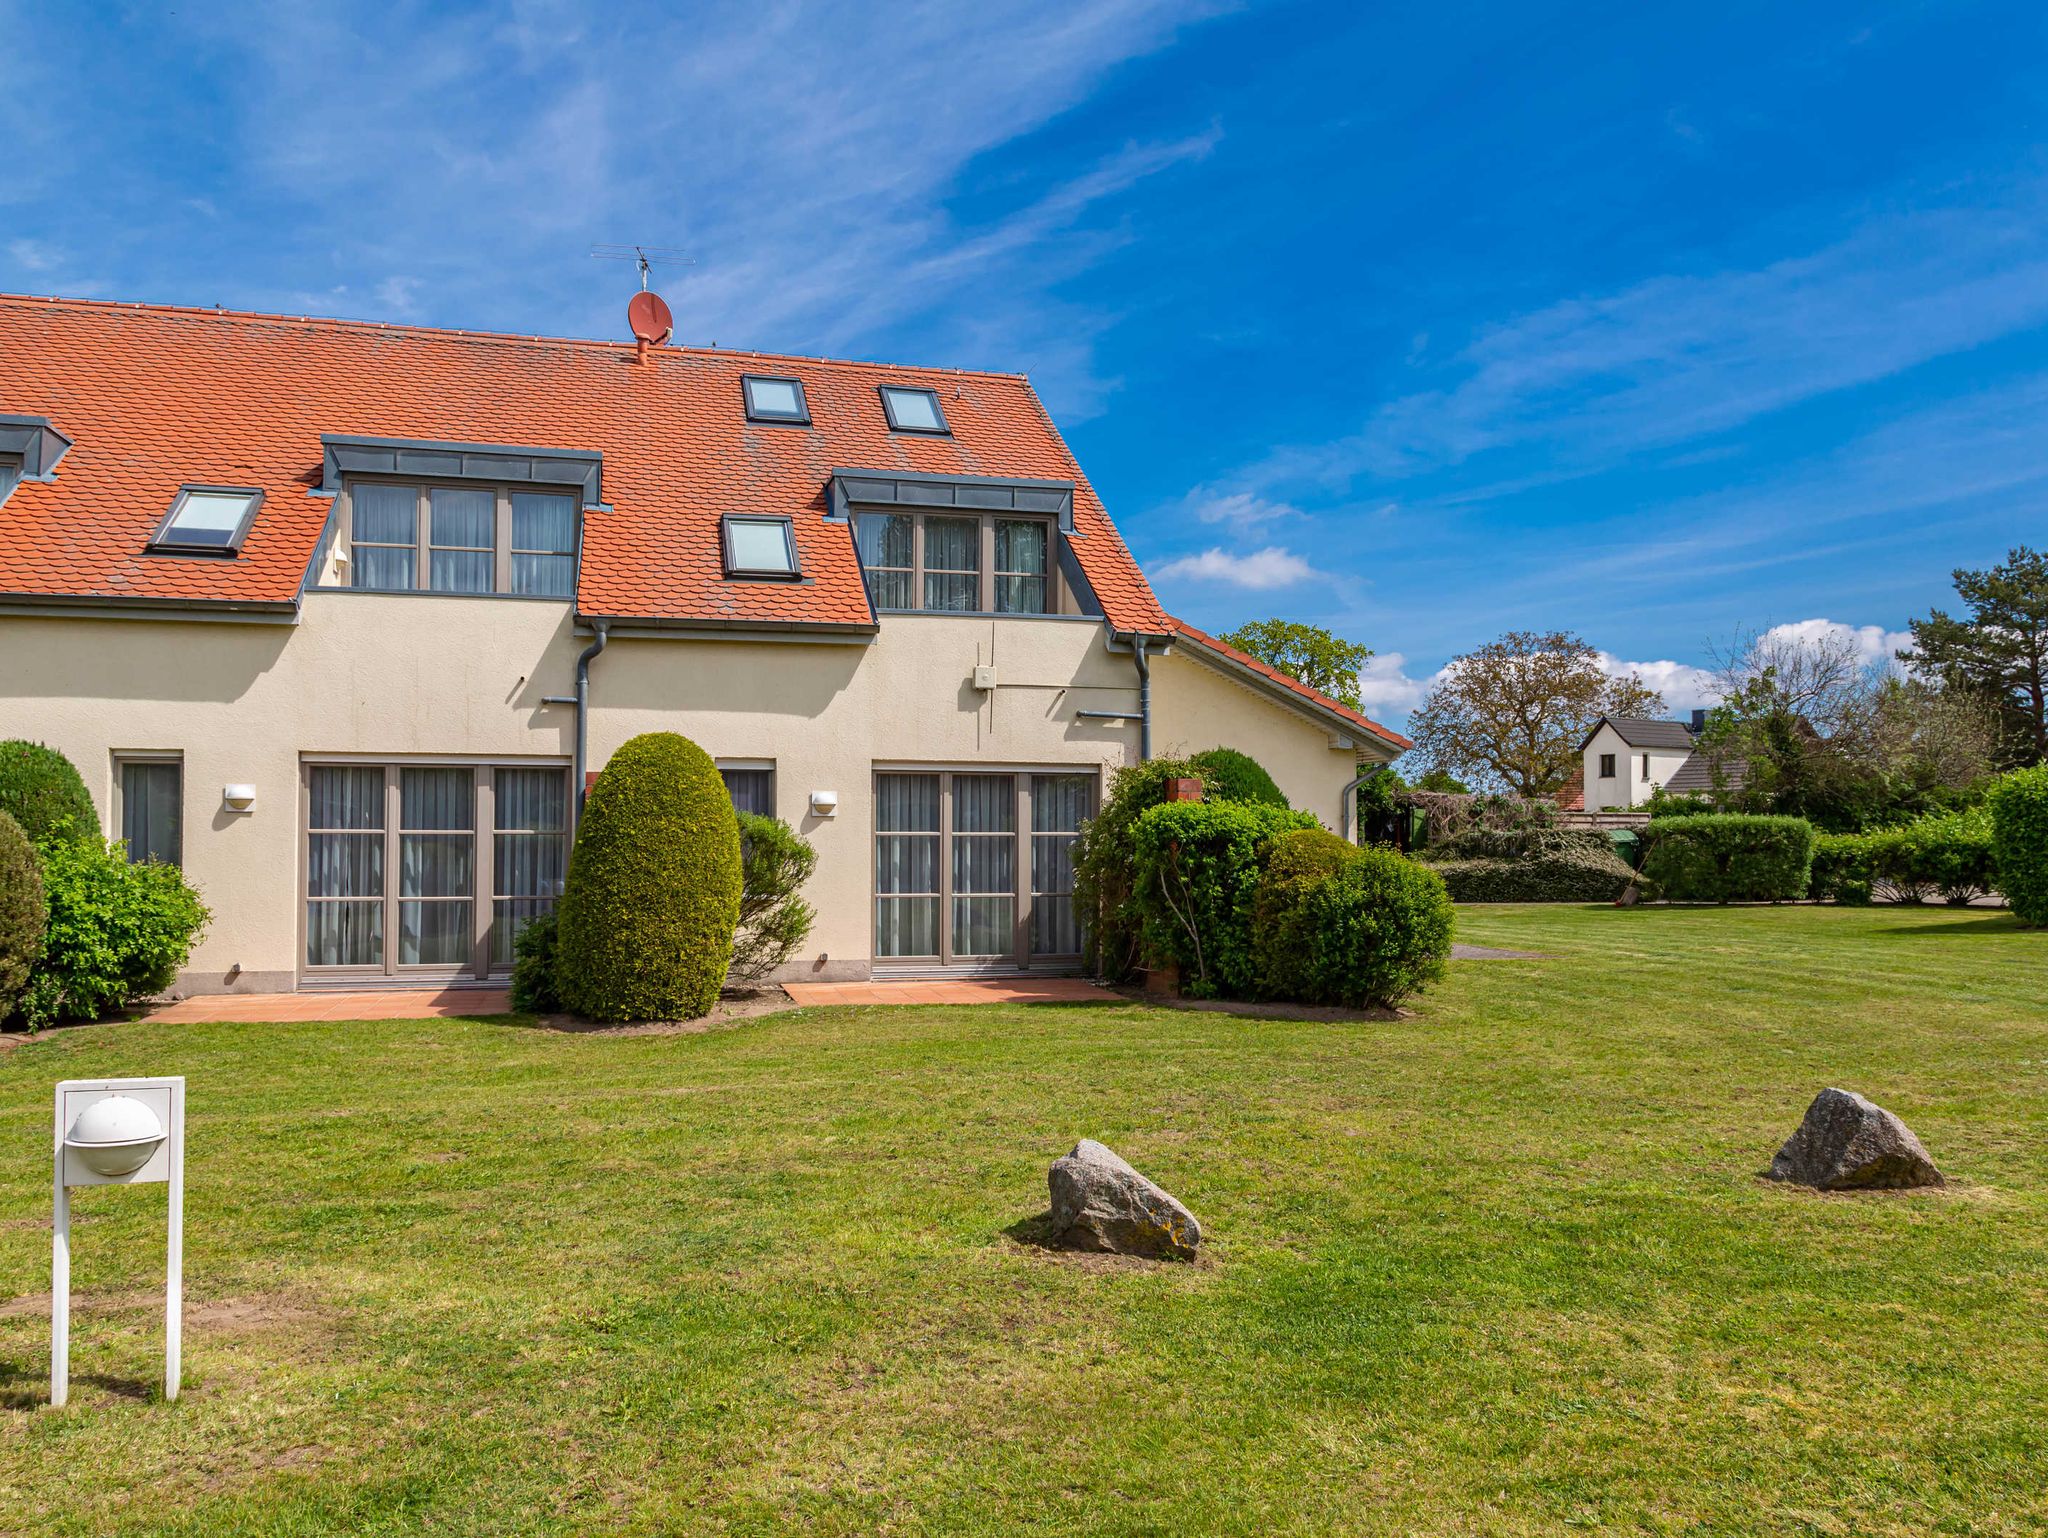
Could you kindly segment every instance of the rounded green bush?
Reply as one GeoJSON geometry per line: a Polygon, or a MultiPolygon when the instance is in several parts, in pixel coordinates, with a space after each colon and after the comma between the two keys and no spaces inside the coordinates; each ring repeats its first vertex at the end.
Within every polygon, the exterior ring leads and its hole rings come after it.
{"type": "Polygon", "coordinates": [[[1993,827],[1993,851],[1998,887],[2005,894],[2014,914],[2026,925],[2048,926],[2048,765],[2005,774],[1992,787],[1988,797],[1993,827]]]}
{"type": "Polygon", "coordinates": [[[12,816],[0,811],[0,1024],[8,1020],[26,989],[31,969],[43,953],[47,912],[41,865],[31,842],[12,816]]]}
{"type": "Polygon", "coordinates": [[[561,998],[570,1010],[594,1020],[696,1019],[713,1008],[728,969],[740,907],[741,861],[736,814],[714,762],[699,746],[676,733],[649,733],[631,739],[615,752],[589,793],[558,908],[556,976],[561,998]]]}
{"type": "Polygon", "coordinates": [[[120,845],[96,836],[88,838],[58,838],[40,847],[48,912],[43,955],[34,966],[17,1010],[33,1029],[65,1020],[96,1020],[135,1000],[158,994],[172,986],[212,915],[177,866],[154,862],[130,865],[120,845]]]}
{"type": "Polygon", "coordinates": [[[1427,866],[1384,848],[1366,848],[1314,887],[1306,901],[1310,947],[1305,1001],[1359,1007],[1389,1007],[1444,975],[1452,939],[1453,909],[1442,878],[1427,866]]]}
{"type": "Polygon", "coordinates": [[[1258,992],[1267,999],[1301,1000],[1312,987],[1310,960],[1313,947],[1313,928],[1307,898],[1321,883],[1360,855],[1358,847],[1323,828],[1300,828],[1283,833],[1274,840],[1253,896],[1252,946],[1258,992]]]}
{"type": "Polygon", "coordinates": [[[1208,794],[1214,799],[1272,806],[1287,809],[1290,804],[1266,770],[1253,758],[1235,749],[1218,746],[1193,755],[1190,760],[1207,783],[1208,794]]]}
{"type": "Polygon", "coordinates": [[[44,745],[23,740],[0,741],[0,811],[11,815],[32,843],[45,844],[56,838],[82,840],[99,836],[101,831],[96,809],[77,770],[64,755],[44,745]]]}
{"type": "Polygon", "coordinates": [[[1195,996],[1250,997],[1258,991],[1253,940],[1253,906],[1264,862],[1275,839],[1288,831],[1316,826],[1312,815],[1257,803],[1213,802],[1165,802],[1142,813],[1131,827],[1131,889],[1147,952],[1156,961],[1169,960],[1181,970],[1183,988],[1195,996]]]}

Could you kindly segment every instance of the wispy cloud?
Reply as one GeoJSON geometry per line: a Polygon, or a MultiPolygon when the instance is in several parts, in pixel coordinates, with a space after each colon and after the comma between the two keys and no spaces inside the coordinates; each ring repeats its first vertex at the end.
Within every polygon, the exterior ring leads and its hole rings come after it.
{"type": "Polygon", "coordinates": [[[1406,671],[1407,659],[1403,653],[1397,651],[1374,655],[1357,674],[1360,698],[1366,710],[1384,713],[1405,713],[1421,703],[1435,677],[1410,677],[1406,671]]]}
{"type": "Polygon", "coordinates": [[[313,8],[228,6],[193,19],[211,46],[245,57],[251,104],[241,170],[277,198],[320,190],[305,223],[305,258],[340,265],[344,284],[390,308],[379,275],[406,273],[402,304],[469,324],[613,334],[620,329],[620,274],[585,260],[590,244],[625,240],[688,247],[697,265],[663,277],[684,341],[867,356],[907,321],[918,325],[922,361],[1028,369],[1068,419],[1099,408],[1108,387],[1095,348],[1116,314],[1066,297],[1061,286],[1130,238],[1116,214],[1126,193],[1210,154],[1221,129],[1197,120],[1177,135],[1096,147],[1058,175],[976,184],[977,163],[1084,101],[1112,69],[1168,45],[1181,29],[1225,7],[1174,0],[1118,0],[1064,11],[1008,0],[965,6],[898,7],[882,27],[863,11],[735,3],[605,10],[530,0],[510,13],[406,14],[402,49],[378,30],[313,8]],[[307,92],[307,79],[347,79],[347,91],[307,92]]]}
{"type": "Polygon", "coordinates": [[[1312,566],[1285,548],[1275,546],[1248,552],[1232,552],[1216,547],[1168,561],[1154,569],[1154,579],[1163,582],[1185,581],[1223,584],[1254,591],[1270,591],[1294,586],[1315,575],[1312,566]]]}

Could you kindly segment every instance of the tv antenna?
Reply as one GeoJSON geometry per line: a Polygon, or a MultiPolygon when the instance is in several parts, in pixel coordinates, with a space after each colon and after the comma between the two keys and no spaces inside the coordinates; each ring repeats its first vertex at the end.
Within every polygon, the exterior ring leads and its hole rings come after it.
{"type": "Polygon", "coordinates": [[[668,267],[694,265],[694,259],[688,256],[684,248],[665,246],[646,246],[635,244],[602,244],[591,248],[591,258],[637,262],[642,292],[648,290],[650,267],[668,267]]]}

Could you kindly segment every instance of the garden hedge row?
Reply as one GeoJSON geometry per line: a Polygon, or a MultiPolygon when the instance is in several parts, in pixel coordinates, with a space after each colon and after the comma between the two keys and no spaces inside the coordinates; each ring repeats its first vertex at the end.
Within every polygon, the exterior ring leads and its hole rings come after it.
{"type": "Polygon", "coordinates": [[[1479,858],[1429,863],[1442,880],[1451,898],[1458,903],[1569,902],[1581,903],[1613,903],[1638,881],[1637,874],[1610,849],[1572,848],[1535,853],[1518,858],[1479,858]]]}
{"type": "Polygon", "coordinates": [[[1810,822],[1796,817],[1716,814],[1652,819],[1645,832],[1647,847],[1642,873],[1665,897],[1675,901],[1791,901],[1806,895],[1816,837],[1810,822]]]}
{"type": "Polygon", "coordinates": [[[2005,775],[1992,786],[1987,802],[1993,826],[1993,849],[1999,884],[2015,914],[2024,924],[2048,927],[2048,765],[2005,775]]]}

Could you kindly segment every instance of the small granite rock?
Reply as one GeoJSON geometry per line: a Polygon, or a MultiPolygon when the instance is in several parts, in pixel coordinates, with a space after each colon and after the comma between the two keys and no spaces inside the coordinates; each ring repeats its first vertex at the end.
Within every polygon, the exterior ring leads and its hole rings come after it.
{"type": "Polygon", "coordinates": [[[1101,1143],[1085,1138],[1049,1168],[1053,1241],[1063,1247],[1163,1259],[1194,1260],[1200,1240],[1199,1223],[1183,1204],[1101,1143]]]}
{"type": "Polygon", "coordinates": [[[1856,1093],[1827,1087],[1811,1103],[1799,1128],[1773,1158],[1769,1178],[1812,1186],[1824,1190],[1894,1189],[1944,1185],[1944,1179],[1922,1144],[1899,1118],[1856,1093]]]}

